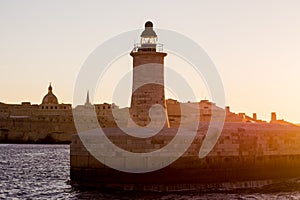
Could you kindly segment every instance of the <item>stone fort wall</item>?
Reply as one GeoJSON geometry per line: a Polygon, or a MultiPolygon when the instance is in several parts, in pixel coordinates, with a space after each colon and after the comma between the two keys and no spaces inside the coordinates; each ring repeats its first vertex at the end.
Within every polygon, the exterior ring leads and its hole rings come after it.
{"type": "MultiPolygon", "coordinates": [[[[0,104],[0,142],[9,143],[70,143],[73,134],[77,132],[74,124],[73,111],[70,104],[46,105],[36,105],[32,105],[29,103],[24,103],[20,105],[6,104],[0,104]],[[58,109],[54,109],[56,105],[58,109]]],[[[111,113],[111,109],[113,105],[107,104],[98,104],[92,107],[77,107],[76,110],[79,110],[83,117],[79,123],[87,123],[90,119],[84,115],[87,109],[93,109],[97,114],[98,123],[103,127],[112,127],[116,126],[115,122],[111,113]]]]}
{"type": "MultiPolygon", "coordinates": [[[[47,105],[43,104],[39,105],[32,105],[28,102],[24,102],[21,104],[6,104],[0,103],[0,142],[49,142],[68,143],[71,141],[72,135],[77,132],[74,124],[73,111],[81,113],[82,117],[79,123],[85,124],[96,119],[91,119],[87,115],[88,111],[92,109],[96,114],[97,120],[102,128],[117,128],[117,123],[123,127],[128,125],[128,124],[125,118],[127,117],[128,108],[119,109],[116,105],[104,103],[104,104],[87,105],[78,106],[74,109],[72,109],[71,104],[63,104],[47,105]],[[120,119],[114,117],[112,113],[112,109],[120,114],[120,119]]],[[[198,118],[200,122],[209,122],[212,114],[212,109],[216,113],[225,111],[214,104],[206,100],[192,103],[182,103],[170,99],[166,101],[168,120],[172,129],[180,126],[181,120],[185,120],[180,111],[180,106],[189,107],[189,112],[193,115],[198,118]],[[200,109],[194,109],[196,105],[200,109]]],[[[226,109],[226,122],[252,122],[266,126],[268,126],[268,123],[250,117],[242,113],[236,114],[226,109]]],[[[292,124],[284,121],[273,119],[272,124],[292,125],[292,124]]]]}

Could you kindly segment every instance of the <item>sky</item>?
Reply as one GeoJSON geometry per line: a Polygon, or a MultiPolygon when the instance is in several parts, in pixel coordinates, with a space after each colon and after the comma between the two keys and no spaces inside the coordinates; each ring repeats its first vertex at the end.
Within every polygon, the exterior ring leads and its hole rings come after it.
{"type": "MultiPolygon", "coordinates": [[[[76,0],[62,1],[55,0],[33,1],[0,0],[0,70],[1,74],[0,85],[0,102],[9,103],[20,103],[24,101],[29,101],[35,104],[40,104],[50,82],[52,82],[53,90],[60,102],[71,103],[76,78],[83,63],[95,48],[114,36],[124,32],[142,28],[147,20],[151,20],[157,28],[172,30],[189,37],[203,48],[215,64],[223,83],[227,103],[233,112],[243,112],[251,116],[254,111],[259,118],[269,121],[271,112],[277,112],[277,117],[296,123],[300,122],[300,12],[300,1],[294,0],[247,0],[167,1],[80,1],[76,0]]],[[[166,64],[182,70],[187,64],[174,56],[169,55],[166,59],[166,64]]],[[[130,70],[130,55],[124,55],[113,64],[117,70],[125,67],[130,70]]],[[[103,89],[97,93],[93,102],[98,103],[109,100],[109,90],[103,89]]],[[[210,98],[208,93],[200,85],[198,99],[210,98]]]]}

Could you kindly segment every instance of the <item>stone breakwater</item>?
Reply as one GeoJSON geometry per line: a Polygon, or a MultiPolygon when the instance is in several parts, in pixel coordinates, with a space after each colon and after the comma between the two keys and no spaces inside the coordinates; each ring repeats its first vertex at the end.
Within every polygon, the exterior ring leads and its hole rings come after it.
{"type": "MultiPolygon", "coordinates": [[[[226,187],[253,187],[288,178],[300,177],[300,127],[288,125],[284,125],[260,123],[225,123],[222,133],[212,151],[205,157],[201,159],[197,157],[208,127],[208,123],[201,123],[194,139],[192,143],[184,154],[174,162],[168,166],[156,171],[145,173],[128,173],[109,168],[106,164],[114,162],[118,165],[126,168],[129,161],[124,155],[111,151],[110,156],[104,157],[101,164],[85,147],[82,143],[78,135],[74,135],[71,143],[70,150],[71,180],[85,185],[96,186],[106,188],[117,188],[133,190],[155,190],[160,191],[187,190],[226,187]]],[[[134,138],[125,134],[118,128],[103,129],[107,137],[116,145],[128,151],[140,153],[147,152],[151,152],[161,148],[168,144],[174,137],[177,131],[175,128],[165,129],[153,137],[142,139],[134,138]]],[[[161,155],[162,166],[168,155],[161,155]]],[[[144,167],[150,164],[145,157],[144,163],[144,167]]],[[[95,135],[91,132],[90,135],[91,141],[95,135]]],[[[182,143],[186,142],[182,137],[182,143]]],[[[135,162],[131,158],[130,162],[135,162]]]]}

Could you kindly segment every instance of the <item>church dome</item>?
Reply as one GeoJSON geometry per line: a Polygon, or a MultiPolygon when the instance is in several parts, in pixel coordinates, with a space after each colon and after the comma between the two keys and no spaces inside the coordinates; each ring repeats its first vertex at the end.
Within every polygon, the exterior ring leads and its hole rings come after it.
{"type": "Polygon", "coordinates": [[[42,103],[43,104],[58,104],[58,100],[56,96],[52,93],[52,89],[51,82],[48,88],[48,92],[44,97],[42,103]]]}

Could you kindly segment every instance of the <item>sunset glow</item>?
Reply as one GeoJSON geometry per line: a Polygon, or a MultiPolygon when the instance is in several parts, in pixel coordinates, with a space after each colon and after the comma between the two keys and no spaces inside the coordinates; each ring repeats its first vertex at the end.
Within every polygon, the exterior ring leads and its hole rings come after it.
{"type": "MultiPolygon", "coordinates": [[[[83,1],[32,1],[0,1],[0,21],[1,25],[0,42],[0,68],[2,76],[0,80],[0,102],[19,104],[24,101],[29,101],[34,104],[40,104],[50,81],[55,89],[59,102],[71,103],[75,80],[81,66],[92,50],[108,39],[123,32],[141,28],[137,26],[148,20],[154,21],[157,28],[170,29],[187,36],[203,47],[215,64],[223,81],[226,97],[226,105],[230,106],[233,112],[243,112],[249,115],[256,112],[259,118],[269,121],[271,117],[271,112],[277,112],[279,118],[296,123],[300,123],[299,108],[300,96],[298,92],[300,88],[299,80],[300,68],[300,15],[299,11],[300,1],[258,1],[240,1],[236,0],[224,1],[177,1],[166,1],[153,3],[143,6],[144,2],[134,1],[130,5],[124,2],[93,2],[93,4],[83,4],[83,1]]],[[[184,62],[172,55],[166,57],[166,64],[177,69],[183,69],[184,62]]],[[[104,86],[106,90],[100,92],[92,102],[99,103],[110,99],[110,91],[108,86],[104,86]]],[[[116,62],[116,68],[130,68],[131,64],[129,55],[116,62]]],[[[195,88],[199,87],[197,99],[210,98],[208,93],[201,85],[196,83],[195,88]]],[[[136,39],[132,37],[132,45],[136,39]]]]}

